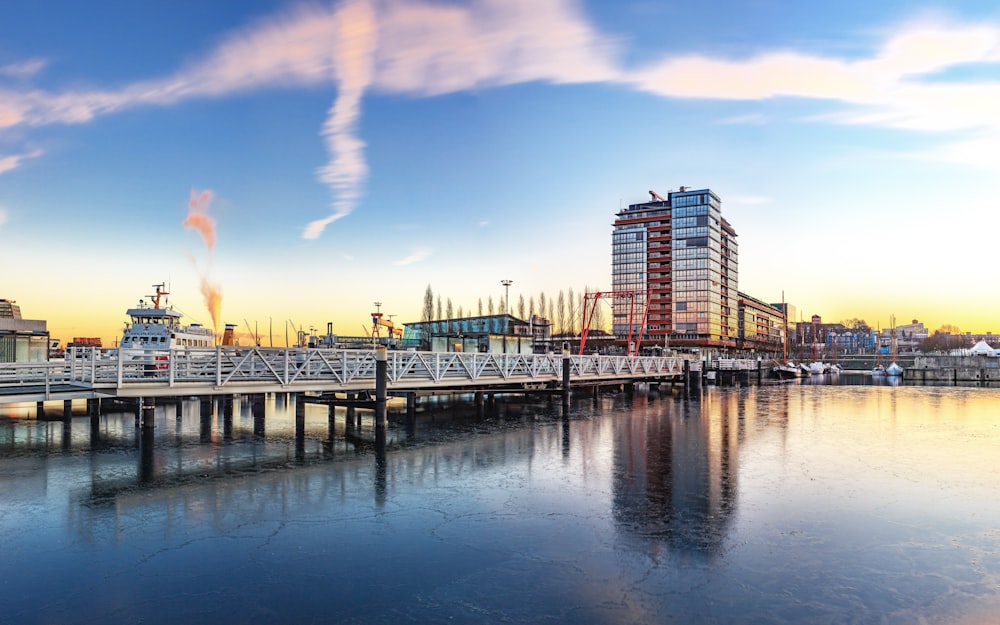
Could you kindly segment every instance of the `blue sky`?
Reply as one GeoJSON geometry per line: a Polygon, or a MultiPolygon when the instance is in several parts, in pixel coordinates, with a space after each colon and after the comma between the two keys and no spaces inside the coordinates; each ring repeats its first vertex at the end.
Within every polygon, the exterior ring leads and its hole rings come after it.
{"type": "Polygon", "coordinates": [[[343,2],[18,3],[5,9],[0,44],[0,297],[16,299],[28,317],[47,319],[55,337],[117,336],[127,308],[159,281],[170,281],[173,303],[196,321],[213,323],[206,292],[220,294],[216,322],[325,327],[330,320],[339,334],[361,334],[375,300],[398,321],[417,320],[425,286],[467,310],[503,292],[500,279],[512,279],[511,299],[610,286],[610,225],[618,208],[679,187],[713,188],[740,237],[740,289],[767,301],[787,300],[832,322],[857,316],[886,327],[890,315],[977,332],[992,330],[1000,297],[992,288],[1000,141],[1000,8],[994,3],[714,1],[696,3],[509,0],[436,2],[355,0],[343,2]],[[214,247],[191,224],[192,211],[211,227],[214,247]]]}

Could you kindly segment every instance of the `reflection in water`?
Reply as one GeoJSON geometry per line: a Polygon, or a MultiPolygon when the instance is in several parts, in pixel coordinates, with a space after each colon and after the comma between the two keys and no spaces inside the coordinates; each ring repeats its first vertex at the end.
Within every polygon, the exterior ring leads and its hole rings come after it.
{"type": "Polygon", "coordinates": [[[0,579],[5,580],[6,622],[350,622],[919,623],[990,623],[1000,608],[1000,501],[992,474],[999,437],[996,390],[901,386],[788,384],[705,390],[686,399],[674,394],[618,394],[576,399],[567,412],[557,400],[503,397],[477,405],[471,398],[444,398],[419,406],[417,418],[375,429],[370,411],[301,403],[293,396],[155,404],[142,428],[129,410],[52,422],[0,417],[0,579]],[[72,594],[41,591],[53,587],[73,588],[72,594]]]}
{"type": "Polygon", "coordinates": [[[725,456],[733,452],[728,440],[730,429],[728,419],[713,422],[697,413],[691,414],[692,403],[681,400],[668,400],[633,408],[631,416],[616,421],[614,504],[615,519],[624,531],[647,538],[675,549],[710,554],[718,550],[723,527],[729,518],[733,505],[731,488],[736,476],[726,474],[732,465],[725,456]]]}

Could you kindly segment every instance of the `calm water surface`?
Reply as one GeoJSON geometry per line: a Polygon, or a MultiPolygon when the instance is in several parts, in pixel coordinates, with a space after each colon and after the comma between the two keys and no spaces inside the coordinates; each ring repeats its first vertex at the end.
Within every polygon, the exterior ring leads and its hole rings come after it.
{"type": "Polygon", "coordinates": [[[0,623],[488,623],[983,624],[1000,622],[1000,389],[816,384],[707,389],[699,397],[606,395],[595,401],[578,398],[565,418],[558,403],[503,398],[478,418],[469,404],[438,402],[421,411],[415,425],[393,424],[384,451],[375,441],[370,416],[348,423],[344,412],[312,404],[297,429],[293,399],[269,398],[263,420],[246,404],[203,411],[197,401],[155,407],[153,429],[136,428],[134,414],[124,412],[54,421],[35,420],[31,409],[2,408],[0,427],[0,623]]]}

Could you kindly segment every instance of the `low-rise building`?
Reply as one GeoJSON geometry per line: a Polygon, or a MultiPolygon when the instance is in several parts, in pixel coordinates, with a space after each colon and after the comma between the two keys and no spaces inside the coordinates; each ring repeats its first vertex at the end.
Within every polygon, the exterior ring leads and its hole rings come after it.
{"type": "Polygon", "coordinates": [[[50,339],[46,321],[23,319],[20,307],[12,300],[0,299],[0,362],[44,362],[48,360],[50,339]]]}

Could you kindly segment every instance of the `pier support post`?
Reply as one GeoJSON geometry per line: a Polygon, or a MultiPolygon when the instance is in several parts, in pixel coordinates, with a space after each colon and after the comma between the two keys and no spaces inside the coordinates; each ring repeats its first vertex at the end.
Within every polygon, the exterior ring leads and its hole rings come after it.
{"type": "Polygon", "coordinates": [[[386,410],[387,380],[387,348],[381,344],[375,348],[376,372],[375,424],[377,428],[385,428],[387,423],[386,410]]]}
{"type": "Polygon", "coordinates": [[[72,400],[64,400],[63,405],[63,416],[64,420],[68,420],[72,418],[72,400]]]}
{"type": "Polygon", "coordinates": [[[141,427],[152,429],[154,426],[155,398],[145,398],[140,400],[141,427]]]}
{"type": "Polygon", "coordinates": [[[411,391],[406,394],[406,417],[408,421],[415,420],[416,393],[411,391]]]}
{"type": "Polygon", "coordinates": [[[686,399],[689,396],[691,379],[690,362],[687,358],[683,362],[683,394],[686,399]]]}
{"type": "Polygon", "coordinates": [[[295,394],[295,457],[297,462],[302,463],[305,459],[305,408],[306,404],[301,394],[295,394]]]}
{"type": "Polygon", "coordinates": [[[41,420],[45,418],[44,402],[39,400],[36,404],[36,419],[41,420]]]}
{"type": "Polygon", "coordinates": [[[262,438],[265,436],[265,403],[263,395],[255,395],[253,399],[251,409],[253,420],[253,433],[255,437],[262,438]]]}
{"type": "Polygon", "coordinates": [[[564,407],[568,407],[570,400],[570,392],[571,394],[570,382],[571,362],[570,353],[568,345],[564,343],[562,351],[562,402],[564,407]]]}

